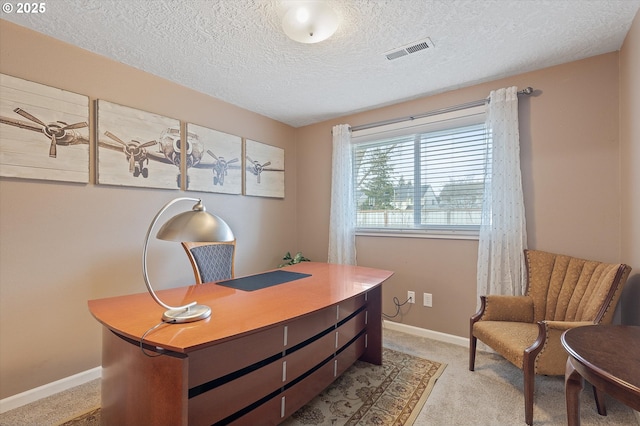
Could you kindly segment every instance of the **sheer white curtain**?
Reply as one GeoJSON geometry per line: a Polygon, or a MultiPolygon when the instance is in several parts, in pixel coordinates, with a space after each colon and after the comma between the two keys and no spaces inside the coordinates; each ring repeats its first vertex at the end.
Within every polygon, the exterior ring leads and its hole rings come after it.
{"type": "Polygon", "coordinates": [[[356,265],[355,229],[356,225],[356,216],[353,193],[352,170],[352,154],[350,125],[344,124],[333,126],[332,182],[331,193],[330,224],[328,258],[329,263],[347,264],[356,265]]]}
{"type": "Polygon", "coordinates": [[[511,87],[491,92],[486,123],[492,138],[491,158],[485,178],[485,194],[480,231],[477,272],[477,287],[478,295],[496,294],[511,295],[523,295],[526,275],[523,252],[527,245],[526,226],[520,165],[517,87],[511,87]]]}

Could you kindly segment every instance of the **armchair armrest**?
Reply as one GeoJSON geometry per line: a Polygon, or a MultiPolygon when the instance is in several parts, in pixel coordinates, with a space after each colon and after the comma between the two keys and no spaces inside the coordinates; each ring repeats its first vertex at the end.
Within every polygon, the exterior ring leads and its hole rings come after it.
{"type": "Polygon", "coordinates": [[[590,325],[594,325],[594,321],[556,321],[546,320],[541,322],[546,323],[547,332],[560,332],[560,336],[564,331],[577,327],[590,325]]]}
{"type": "Polygon", "coordinates": [[[563,375],[568,354],[562,345],[561,340],[561,335],[567,330],[572,328],[595,324],[591,321],[557,321],[545,320],[538,322],[539,332],[538,338],[530,347],[525,350],[525,364],[530,363],[534,363],[533,370],[535,374],[552,375],[563,375]]]}
{"type": "Polygon", "coordinates": [[[489,295],[487,296],[481,296],[481,305],[479,310],[472,318],[472,323],[480,320],[487,321],[504,321],[532,323],[534,318],[533,299],[528,296],[489,295]]]}

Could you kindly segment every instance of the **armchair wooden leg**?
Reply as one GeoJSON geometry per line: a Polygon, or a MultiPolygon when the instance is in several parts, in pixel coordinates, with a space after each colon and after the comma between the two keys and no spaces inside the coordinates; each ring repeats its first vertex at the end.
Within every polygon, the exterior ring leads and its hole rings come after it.
{"type": "Polygon", "coordinates": [[[472,335],[471,335],[470,339],[469,356],[469,370],[474,372],[477,342],[477,338],[472,335]]]}
{"type": "Polygon", "coordinates": [[[474,324],[479,321],[482,317],[484,313],[486,305],[486,296],[480,296],[480,308],[474,315],[470,317],[470,326],[469,333],[470,337],[469,358],[469,370],[474,372],[475,364],[475,360],[477,343],[477,339],[474,335],[474,324]]]}
{"type": "Polygon", "coordinates": [[[527,425],[531,426],[533,423],[533,413],[534,397],[535,379],[535,375],[533,371],[529,371],[526,367],[524,370],[524,391],[525,413],[525,421],[527,425]]]}

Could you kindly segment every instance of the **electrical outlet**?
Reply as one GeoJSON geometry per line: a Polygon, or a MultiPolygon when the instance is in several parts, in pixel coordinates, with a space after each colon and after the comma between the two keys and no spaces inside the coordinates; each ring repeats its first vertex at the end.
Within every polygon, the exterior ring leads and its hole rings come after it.
{"type": "Polygon", "coordinates": [[[432,294],[430,293],[423,293],[423,305],[426,307],[432,307],[432,294]]]}
{"type": "Polygon", "coordinates": [[[407,296],[409,304],[410,303],[415,303],[415,292],[413,291],[408,291],[407,296]]]}

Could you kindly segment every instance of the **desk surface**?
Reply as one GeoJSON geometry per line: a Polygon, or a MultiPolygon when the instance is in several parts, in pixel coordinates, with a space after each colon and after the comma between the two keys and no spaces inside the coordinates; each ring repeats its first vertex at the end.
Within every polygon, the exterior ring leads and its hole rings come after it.
{"type": "MultiPolygon", "coordinates": [[[[250,292],[235,289],[211,283],[158,291],[159,297],[166,303],[177,306],[194,301],[211,307],[212,315],[208,319],[191,323],[162,326],[145,336],[145,343],[184,353],[260,330],[321,309],[365,292],[379,285],[391,276],[394,272],[364,267],[310,262],[304,262],[285,268],[289,271],[311,274],[309,277],[250,292]]],[[[129,295],[88,301],[90,312],[103,325],[121,335],[139,341],[144,333],[160,322],[165,309],[157,304],[148,293],[129,295]]]]}

